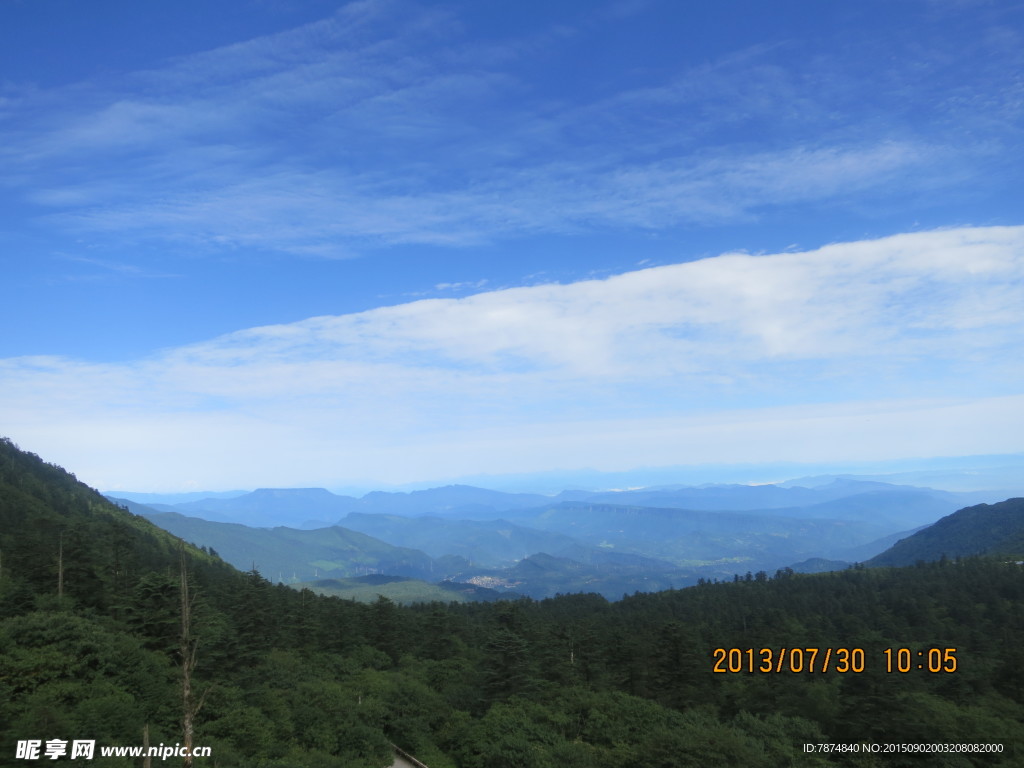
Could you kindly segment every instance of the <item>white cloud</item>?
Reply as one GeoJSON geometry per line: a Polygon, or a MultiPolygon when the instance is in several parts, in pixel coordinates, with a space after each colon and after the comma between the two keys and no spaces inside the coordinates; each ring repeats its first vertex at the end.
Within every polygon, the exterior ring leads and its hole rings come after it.
{"type": "Polygon", "coordinates": [[[363,477],[399,482],[441,476],[588,466],[609,468],[719,460],[805,459],[817,452],[842,459],[1019,451],[1024,335],[1024,226],[926,232],[770,255],[731,254],[570,284],[511,288],[459,298],[423,300],[359,313],[249,329],[120,365],[41,357],[0,360],[0,422],[15,441],[60,460],[100,486],[123,485],[134,477],[149,487],[169,487],[185,477],[216,485],[330,483],[363,477]]]}
{"type": "Polygon", "coordinates": [[[318,317],[290,325],[254,328],[179,351],[180,355],[237,364],[247,356],[288,360],[315,355],[321,358],[445,368],[453,363],[477,372],[542,370],[576,378],[661,376],[729,367],[732,359],[740,367],[778,360],[840,361],[900,356],[956,358],[970,351],[1019,344],[1024,308],[1024,229],[1007,227],[937,231],[825,247],[816,251],[767,255],[729,254],[693,262],[645,269],[598,280],[497,290],[458,299],[429,299],[350,315],[318,317]]]}

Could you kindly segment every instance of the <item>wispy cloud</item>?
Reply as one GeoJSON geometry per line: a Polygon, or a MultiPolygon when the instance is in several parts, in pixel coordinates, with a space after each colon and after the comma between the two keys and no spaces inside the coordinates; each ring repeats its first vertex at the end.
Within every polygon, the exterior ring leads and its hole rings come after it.
{"type": "MultiPolygon", "coordinates": [[[[98,207],[92,206],[48,216],[53,225],[77,228],[111,237],[157,238],[194,247],[238,247],[289,252],[302,255],[348,256],[353,249],[398,244],[467,246],[525,234],[578,232],[616,227],[657,229],[688,224],[722,223],[752,218],[778,205],[819,202],[852,197],[899,177],[903,193],[915,176],[922,191],[933,184],[941,156],[956,161],[951,149],[887,143],[878,146],[830,148],[800,147],[782,152],[736,157],[714,157],[602,168],[562,162],[513,172],[507,177],[470,184],[461,190],[395,191],[393,181],[336,172],[286,170],[205,190],[98,207]]],[[[90,193],[62,192],[83,197],[90,193]]]]}
{"type": "Polygon", "coordinates": [[[256,472],[281,472],[280,457],[307,468],[309,482],[326,483],[363,477],[397,482],[458,474],[585,466],[622,467],[695,461],[809,458],[817,450],[837,459],[909,455],[927,445],[929,454],[1016,451],[1024,414],[1018,388],[1024,369],[1024,227],[933,231],[829,246],[814,251],[759,255],[737,253],[569,284],[503,289],[460,298],[422,300],[358,313],[252,328],[117,366],[43,357],[0,360],[0,422],[30,448],[54,450],[54,458],[95,473],[92,481],[111,487],[142,470],[151,487],[175,485],[161,470],[219,485],[253,485],[256,472]]]}
{"type": "MultiPolygon", "coordinates": [[[[36,206],[47,227],[116,244],[156,242],[196,254],[228,248],[343,258],[378,247],[409,244],[465,246],[534,234],[707,225],[750,220],[780,207],[840,204],[855,198],[870,206],[945,189],[977,170],[1001,140],[985,132],[986,141],[962,142],[965,114],[974,130],[1006,110],[1011,88],[1004,76],[990,87],[976,89],[973,110],[946,92],[938,109],[928,88],[910,92],[903,68],[876,95],[867,81],[844,82],[846,59],[805,52],[782,40],[749,47],[651,83],[611,86],[585,96],[546,97],[511,39],[482,43],[466,39],[452,14],[399,2],[353,2],[320,22],[167,62],[160,68],[63,88],[58,92],[25,92],[9,98],[7,127],[0,130],[6,184],[36,206]]],[[[531,47],[552,58],[570,31],[560,28],[533,33],[531,47]]]]}
{"type": "Polygon", "coordinates": [[[163,279],[181,277],[174,273],[152,271],[137,264],[73,254],[62,257],[71,265],[80,265],[84,268],[76,271],[69,271],[63,276],[63,280],[85,282],[93,282],[119,278],[132,278],[163,279]]]}

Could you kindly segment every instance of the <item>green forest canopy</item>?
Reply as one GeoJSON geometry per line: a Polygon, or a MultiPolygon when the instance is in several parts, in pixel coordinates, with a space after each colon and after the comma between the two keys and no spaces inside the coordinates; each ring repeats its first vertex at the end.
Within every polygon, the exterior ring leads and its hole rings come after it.
{"type": "MultiPolygon", "coordinates": [[[[185,563],[197,660],[194,677],[195,743],[211,747],[213,756],[195,764],[255,768],[382,768],[394,742],[433,768],[672,766],[1014,766],[1024,761],[1024,610],[1024,569],[1006,557],[947,560],[904,568],[852,569],[831,574],[747,574],[732,581],[607,600],[592,593],[494,603],[396,605],[385,598],[367,605],[272,585],[255,573],[242,573],[106,501],[66,472],[3,440],[0,444],[0,753],[12,760],[19,739],[84,738],[111,745],[141,744],[146,727],[152,744],[181,742],[181,561],[185,563]],[[863,672],[714,672],[715,649],[864,649],[863,672]],[[896,754],[804,753],[804,743],[1000,744],[999,753],[896,754]],[[886,672],[885,649],[956,649],[956,672],[886,672]]],[[[129,757],[80,763],[133,766],[129,757]]]]}

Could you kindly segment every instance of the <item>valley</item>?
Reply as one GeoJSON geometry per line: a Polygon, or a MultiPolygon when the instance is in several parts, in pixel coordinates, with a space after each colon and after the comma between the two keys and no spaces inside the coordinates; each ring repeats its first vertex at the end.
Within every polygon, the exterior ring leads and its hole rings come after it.
{"type": "Polygon", "coordinates": [[[110,494],[109,498],[185,540],[214,551],[241,570],[254,569],[270,581],[371,600],[379,594],[401,602],[431,601],[447,590],[463,599],[493,599],[493,594],[539,598],[579,592],[595,592],[611,600],[636,592],[650,592],[788,568],[842,568],[871,559],[897,542],[967,504],[1001,498],[998,491],[952,492],[852,478],[825,479],[814,485],[779,484],[666,487],[620,491],[567,490],[553,496],[502,492],[467,486],[448,486],[407,493],[371,492],[360,498],[336,495],[324,489],[263,489],[226,498],[191,499],[182,503],[145,505],[110,494]],[[363,582],[325,587],[325,580],[349,580],[376,576],[377,586],[363,582]]]}

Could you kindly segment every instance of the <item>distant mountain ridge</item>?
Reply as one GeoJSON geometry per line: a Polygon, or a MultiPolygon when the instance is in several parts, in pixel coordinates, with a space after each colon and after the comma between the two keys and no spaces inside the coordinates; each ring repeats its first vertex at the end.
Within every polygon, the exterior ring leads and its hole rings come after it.
{"type": "Polygon", "coordinates": [[[864,519],[883,506],[900,513],[885,523],[901,531],[931,522],[969,504],[998,501],[1006,496],[985,492],[960,493],[846,478],[836,478],[811,488],[786,484],[744,485],[671,486],[621,491],[590,491],[568,490],[553,496],[503,492],[459,484],[409,492],[373,491],[360,498],[335,494],[323,488],[264,488],[240,495],[192,500],[174,504],[140,501],[155,509],[226,522],[236,522],[259,527],[285,526],[303,528],[329,527],[352,513],[401,515],[406,517],[431,516],[463,520],[492,520],[504,517],[511,519],[510,512],[526,510],[564,501],[584,501],[625,506],[659,507],[700,511],[779,511],[783,516],[864,519]],[[867,494],[878,494],[867,501],[842,503],[842,501],[867,494]],[[911,494],[895,505],[887,494],[911,494]]]}
{"type": "Polygon", "coordinates": [[[240,496],[225,498],[204,499],[172,505],[161,505],[157,507],[162,510],[179,512],[185,515],[220,520],[226,522],[238,522],[255,527],[271,527],[277,525],[289,525],[297,527],[309,527],[315,523],[330,524],[354,509],[359,502],[357,498],[337,495],[323,488],[290,488],[284,489],[262,488],[240,496]]]}
{"type": "Polygon", "coordinates": [[[240,496],[202,499],[175,504],[150,504],[155,509],[226,522],[238,522],[257,527],[283,526],[312,528],[335,524],[349,513],[396,514],[408,516],[437,515],[460,518],[473,517],[492,518],[507,510],[526,508],[548,502],[548,497],[535,494],[514,494],[467,486],[445,486],[437,488],[406,493],[374,491],[360,498],[335,494],[323,488],[258,489],[240,496]]]}

